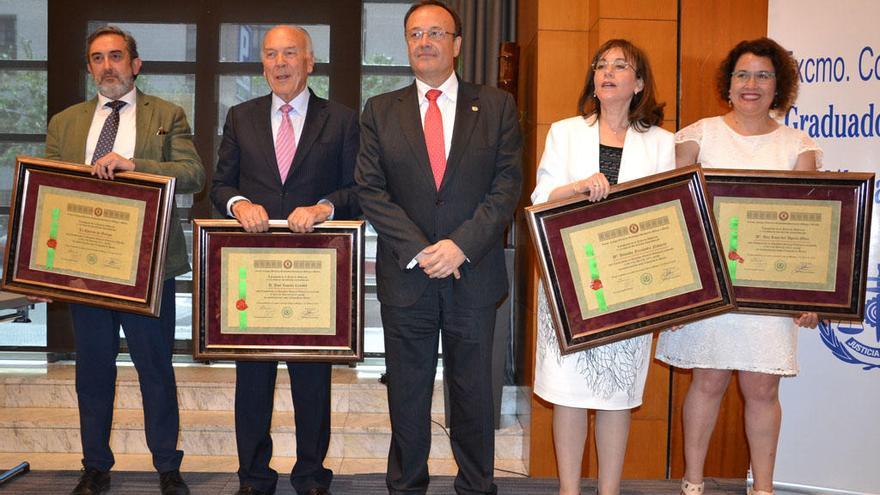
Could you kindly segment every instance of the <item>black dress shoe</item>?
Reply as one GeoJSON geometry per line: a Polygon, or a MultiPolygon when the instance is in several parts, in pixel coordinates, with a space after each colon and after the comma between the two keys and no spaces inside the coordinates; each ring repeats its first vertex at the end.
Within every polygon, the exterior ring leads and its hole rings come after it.
{"type": "Polygon", "coordinates": [[[241,486],[239,490],[237,491],[235,495],[273,495],[272,492],[267,492],[261,491],[249,486],[241,486]]]}
{"type": "Polygon", "coordinates": [[[87,467],[83,469],[78,483],[70,495],[98,495],[107,492],[110,487],[110,476],[109,472],[105,472],[92,468],[87,467]]]}
{"type": "Polygon", "coordinates": [[[189,495],[190,491],[187,485],[182,478],[179,470],[160,473],[160,489],[162,495],[189,495]]]}
{"type": "Polygon", "coordinates": [[[306,495],[331,495],[331,494],[328,489],[321,487],[316,487],[318,488],[313,488],[308,491],[306,495]]]}

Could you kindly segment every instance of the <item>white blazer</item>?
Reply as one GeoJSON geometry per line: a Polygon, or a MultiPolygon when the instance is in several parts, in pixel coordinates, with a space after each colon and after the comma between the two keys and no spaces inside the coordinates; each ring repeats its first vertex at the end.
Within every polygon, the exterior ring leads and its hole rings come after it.
{"type": "MultiPolygon", "coordinates": [[[[588,177],[599,171],[599,126],[595,117],[585,118],[581,116],[576,116],[553,123],[550,129],[537,173],[536,187],[530,198],[533,204],[546,202],[551,192],[556,188],[588,177]]],[[[620,183],[640,178],[675,168],[674,143],[674,134],[659,127],[653,126],[643,133],[629,127],[626,133],[618,179],[620,183]]]]}

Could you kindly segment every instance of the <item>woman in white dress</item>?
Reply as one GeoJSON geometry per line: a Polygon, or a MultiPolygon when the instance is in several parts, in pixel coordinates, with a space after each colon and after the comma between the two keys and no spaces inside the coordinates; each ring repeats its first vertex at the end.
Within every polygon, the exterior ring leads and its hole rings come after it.
{"type": "MultiPolygon", "coordinates": [[[[581,115],[554,123],[549,132],[537,175],[536,187],[531,197],[533,204],[584,194],[591,201],[599,201],[608,195],[611,184],[635,179],[674,168],[674,145],[672,133],[657,127],[663,120],[662,104],[656,102],[652,72],[643,52],[626,40],[610,40],[601,46],[593,58],[578,105],[581,115]]],[[[596,409],[596,436],[599,471],[599,495],[618,494],[630,423],[630,410],[641,404],[650,358],[651,336],[647,335],[590,349],[562,357],[542,286],[539,295],[535,394],[554,404],[553,431],[561,494],[580,494],[581,466],[587,433],[587,409],[596,409]]]]}
{"type": "MultiPolygon", "coordinates": [[[[717,418],[719,407],[733,371],[738,371],[738,380],[745,403],[745,426],[754,481],[752,495],[769,495],[773,493],[773,473],[781,416],[778,389],[781,376],[792,376],[798,373],[796,354],[797,326],[816,328],[819,319],[815,313],[805,313],[796,318],[732,314],[711,318],[660,335],[657,351],[657,358],[677,368],[693,368],[693,378],[683,407],[685,471],[681,492],[685,495],[703,494],[703,469],[710,439],[717,418]]],[[[771,114],[783,115],[796,100],[798,79],[796,62],[788,52],[773,40],[763,38],[739,43],[728,55],[719,68],[717,86],[722,98],[727,99],[732,109],[725,115],[701,120],[676,133],[676,160],[678,167],[700,162],[703,167],[816,171],[821,157],[821,150],[805,133],[779,124],[771,114]]]]}

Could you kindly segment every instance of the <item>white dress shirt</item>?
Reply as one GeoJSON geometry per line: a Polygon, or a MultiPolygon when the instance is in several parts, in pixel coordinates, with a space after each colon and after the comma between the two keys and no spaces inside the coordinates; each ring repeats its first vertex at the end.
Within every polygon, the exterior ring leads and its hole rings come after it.
{"type": "MultiPolygon", "coordinates": [[[[120,120],[112,151],[127,159],[131,159],[134,155],[136,138],[136,87],[118,99],[127,103],[119,110],[120,120]]],[[[87,137],[84,164],[91,164],[95,149],[102,129],[106,120],[111,114],[113,110],[104,105],[112,100],[98,93],[97,105],[87,137]]]]}
{"type": "Polygon", "coordinates": [[[439,87],[434,88],[417,78],[415,80],[418,97],[420,114],[422,125],[424,131],[424,122],[429,103],[426,97],[426,93],[431,89],[438,89],[443,93],[438,97],[437,102],[441,114],[443,126],[445,152],[448,159],[451,143],[455,119],[457,95],[459,84],[455,73],[453,72],[447,80],[442,83],[439,87]]]}
{"type": "MultiPolygon", "coordinates": [[[[281,106],[288,104],[293,107],[289,115],[294,132],[296,145],[299,146],[307,113],[310,94],[307,87],[288,103],[273,92],[272,97],[270,115],[271,126],[273,135],[273,143],[276,142],[282,119],[281,106]]],[[[236,201],[243,200],[248,200],[245,196],[233,196],[227,203],[227,215],[231,217],[233,216],[231,208],[236,201]]],[[[332,203],[326,200],[320,200],[319,202],[324,202],[333,207],[332,203]]],[[[333,219],[333,212],[329,218],[333,219]]]]}
{"type": "MultiPolygon", "coordinates": [[[[454,71],[440,86],[434,88],[417,78],[415,80],[418,97],[420,114],[423,130],[426,114],[429,104],[426,94],[430,89],[437,89],[443,93],[438,97],[437,102],[441,115],[443,127],[445,154],[448,160],[450,150],[455,120],[457,95],[459,84],[454,71]]],[[[418,264],[418,260],[416,256],[407,265],[407,269],[412,269],[418,264]]]]}

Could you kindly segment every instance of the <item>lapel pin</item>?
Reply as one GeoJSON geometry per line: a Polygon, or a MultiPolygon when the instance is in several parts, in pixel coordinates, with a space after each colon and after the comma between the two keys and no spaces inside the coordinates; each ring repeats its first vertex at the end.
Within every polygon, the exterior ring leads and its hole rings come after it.
{"type": "Polygon", "coordinates": [[[472,112],[477,112],[479,109],[479,107],[477,106],[472,106],[471,108],[472,112]]]}
{"type": "Polygon", "coordinates": [[[163,128],[165,127],[161,127],[157,130],[156,135],[159,136],[167,134],[167,131],[163,128]]]}

